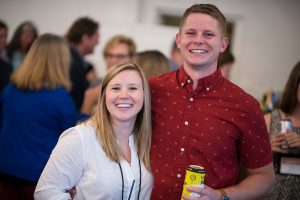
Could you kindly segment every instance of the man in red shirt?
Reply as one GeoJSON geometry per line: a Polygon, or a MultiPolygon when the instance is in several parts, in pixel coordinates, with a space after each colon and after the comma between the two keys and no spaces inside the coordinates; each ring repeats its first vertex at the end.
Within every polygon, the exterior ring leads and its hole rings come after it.
{"type": "Polygon", "coordinates": [[[227,49],[228,39],[225,35],[226,29],[226,20],[222,13],[213,4],[197,4],[186,10],[181,23],[179,32],[176,36],[176,41],[183,57],[183,65],[179,70],[170,72],[161,76],[150,79],[152,98],[153,136],[151,154],[153,175],[155,180],[151,199],[180,200],[186,169],[191,164],[204,166],[206,172],[205,183],[205,188],[189,187],[190,191],[198,193],[202,197],[182,197],[187,200],[206,199],[212,200],[229,199],[237,200],[260,199],[272,189],[274,182],[274,174],[271,150],[267,131],[263,116],[258,103],[254,98],[229,81],[223,78],[217,64],[219,54],[227,49]],[[240,162],[247,171],[247,176],[239,182],[240,162]]]}

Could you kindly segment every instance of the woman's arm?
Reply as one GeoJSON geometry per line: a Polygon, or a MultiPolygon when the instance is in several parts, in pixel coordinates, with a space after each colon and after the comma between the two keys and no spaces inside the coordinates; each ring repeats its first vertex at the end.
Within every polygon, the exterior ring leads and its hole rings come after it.
{"type": "Polygon", "coordinates": [[[42,173],[37,185],[35,192],[34,197],[39,200],[60,199],[71,199],[70,195],[67,191],[75,186],[79,182],[81,177],[83,173],[84,163],[83,143],[81,138],[79,134],[74,127],[65,131],[61,136],[48,161],[42,173]]]}

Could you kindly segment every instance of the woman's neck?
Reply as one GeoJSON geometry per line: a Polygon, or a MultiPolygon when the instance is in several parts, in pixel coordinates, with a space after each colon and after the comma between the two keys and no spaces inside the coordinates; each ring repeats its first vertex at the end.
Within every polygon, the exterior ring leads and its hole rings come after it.
{"type": "Polygon", "coordinates": [[[113,131],[118,142],[119,147],[121,151],[123,157],[130,165],[131,161],[131,150],[129,144],[129,138],[132,134],[134,126],[134,123],[128,122],[124,122],[126,123],[113,123],[113,131]]]}

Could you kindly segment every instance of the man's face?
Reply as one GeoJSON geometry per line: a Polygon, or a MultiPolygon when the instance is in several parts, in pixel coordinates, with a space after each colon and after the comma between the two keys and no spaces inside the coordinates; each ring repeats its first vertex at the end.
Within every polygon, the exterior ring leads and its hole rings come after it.
{"type": "Polygon", "coordinates": [[[84,40],[86,48],[86,50],[85,55],[92,53],[93,53],[95,47],[99,42],[99,34],[98,30],[91,36],[84,35],[86,36],[84,36],[84,40]]]}
{"type": "Polygon", "coordinates": [[[104,54],[107,69],[108,69],[113,66],[119,64],[126,62],[128,62],[131,60],[131,56],[129,54],[129,48],[127,44],[123,43],[118,43],[110,49],[109,48],[108,52],[104,54]]]}
{"type": "Polygon", "coordinates": [[[200,69],[208,69],[212,70],[217,68],[217,60],[220,52],[224,52],[228,44],[228,38],[224,37],[221,31],[218,21],[209,15],[200,13],[191,13],[186,19],[185,23],[183,24],[181,32],[176,35],[176,41],[181,52],[183,59],[184,66],[189,67],[200,69]]]}
{"type": "Polygon", "coordinates": [[[6,28],[0,28],[0,51],[4,49],[6,47],[7,37],[8,33],[6,32],[8,32],[6,28]]]}

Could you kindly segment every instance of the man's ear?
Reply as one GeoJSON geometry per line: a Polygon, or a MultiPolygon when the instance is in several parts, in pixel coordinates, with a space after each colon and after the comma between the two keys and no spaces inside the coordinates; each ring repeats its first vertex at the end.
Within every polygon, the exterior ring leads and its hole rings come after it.
{"type": "Polygon", "coordinates": [[[229,41],[228,36],[227,38],[226,36],[222,38],[221,49],[221,53],[223,53],[226,49],[228,47],[229,41]]]}

